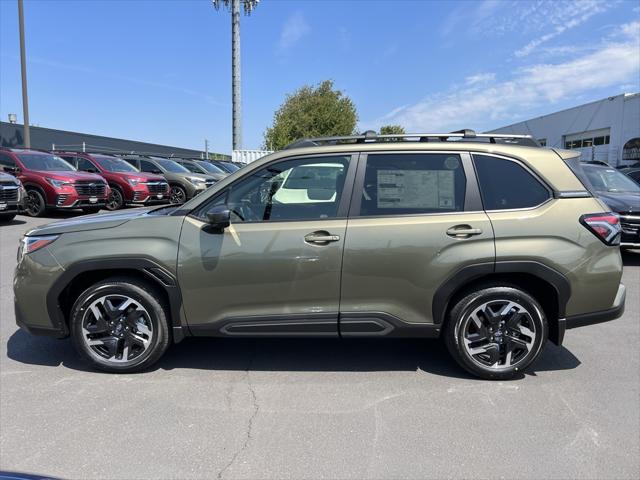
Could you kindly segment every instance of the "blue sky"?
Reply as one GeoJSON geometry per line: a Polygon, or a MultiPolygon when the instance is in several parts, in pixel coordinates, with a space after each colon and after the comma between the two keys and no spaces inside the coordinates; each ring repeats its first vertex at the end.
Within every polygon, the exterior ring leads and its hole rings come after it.
{"type": "MultiPolygon", "coordinates": [[[[262,0],[252,16],[242,18],[242,59],[244,148],[259,148],[264,132],[285,95],[302,86],[330,79],[353,99],[358,109],[360,129],[375,128],[388,123],[400,123],[410,131],[450,130],[463,128],[488,129],[615,94],[640,91],[640,2],[620,0],[444,1],[361,0],[262,0]]],[[[81,1],[25,0],[31,124],[200,149],[208,137],[212,150],[228,152],[231,144],[230,91],[230,17],[227,11],[215,11],[208,0],[87,0],[81,1]]],[[[10,111],[22,118],[16,0],[0,0],[0,116],[5,122],[10,111]]]]}

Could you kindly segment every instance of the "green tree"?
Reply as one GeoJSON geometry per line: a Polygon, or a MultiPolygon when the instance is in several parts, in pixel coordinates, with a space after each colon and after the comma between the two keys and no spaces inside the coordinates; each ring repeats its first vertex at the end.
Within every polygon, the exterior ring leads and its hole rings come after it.
{"type": "Polygon", "coordinates": [[[334,89],[333,81],[325,80],[316,87],[307,85],[288,96],[274,115],[273,124],[265,132],[264,136],[265,148],[271,150],[278,150],[293,142],[304,138],[326,136],[350,135],[354,133],[358,118],[354,102],[341,91],[334,89]]]}
{"type": "Polygon", "coordinates": [[[402,126],[398,125],[385,125],[380,128],[380,133],[381,135],[390,134],[406,134],[405,130],[402,126]]]}

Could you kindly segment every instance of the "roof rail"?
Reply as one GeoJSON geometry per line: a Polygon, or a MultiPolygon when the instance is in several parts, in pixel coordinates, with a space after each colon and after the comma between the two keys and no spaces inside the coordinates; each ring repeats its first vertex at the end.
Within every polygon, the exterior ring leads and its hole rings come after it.
{"type": "Polygon", "coordinates": [[[372,130],[367,131],[363,134],[346,136],[337,136],[310,138],[299,140],[288,145],[284,149],[289,149],[309,147],[313,146],[364,143],[374,143],[382,141],[398,141],[402,142],[407,141],[432,142],[461,141],[467,141],[510,144],[534,147],[541,147],[531,135],[499,134],[477,134],[474,130],[466,129],[457,131],[444,133],[419,133],[385,134],[381,135],[372,130]]]}

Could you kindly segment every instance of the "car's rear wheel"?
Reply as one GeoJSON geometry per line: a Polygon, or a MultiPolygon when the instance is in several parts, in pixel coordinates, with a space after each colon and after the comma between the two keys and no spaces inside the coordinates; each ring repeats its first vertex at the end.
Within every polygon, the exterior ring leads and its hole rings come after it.
{"type": "Polygon", "coordinates": [[[45,200],[43,196],[39,191],[34,189],[30,189],[27,193],[26,202],[25,212],[32,217],[39,217],[45,214],[46,208],[46,204],[45,200]]]}
{"type": "Polygon", "coordinates": [[[180,204],[184,203],[187,199],[187,195],[185,190],[182,186],[172,185],[170,192],[170,203],[175,204],[180,204]]]}
{"type": "Polygon", "coordinates": [[[105,208],[110,211],[118,210],[123,207],[124,203],[124,198],[122,192],[116,187],[111,187],[111,191],[106,203],[105,208]]]}
{"type": "Polygon", "coordinates": [[[450,312],[445,330],[445,342],[449,351],[458,363],[469,372],[481,378],[502,380],[514,378],[534,362],[541,352],[548,334],[547,321],[543,309],[531,295],[517,288],[509,286],[488,286],[468,294],[455,303],[450,312]]]}
{"type": "Polygon", "coordinates": [[[106,279],[90,287],[79,296],[72,308],[70,318],[72,338],[75,347],[84,358],[97,368],[112,372],[130,373],[144,370],[156,362],[168,348],[170,335],[167,314],[158,294],[152,286],[134,279],[122,278],[106,279]]]}

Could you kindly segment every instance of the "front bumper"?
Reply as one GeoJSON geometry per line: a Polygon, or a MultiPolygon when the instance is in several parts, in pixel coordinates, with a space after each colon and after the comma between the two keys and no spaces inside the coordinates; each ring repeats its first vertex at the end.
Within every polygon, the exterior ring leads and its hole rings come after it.
{"type": "Polygon", "coordinates": [[[567,317],[564,321],[566,329],[570,329],[605,322],[616,319],[622,316],[625,310],[626,290],[624,285],[620,284],[612,306],[608,309],[596,312],[591,312],[567,317]]]}

